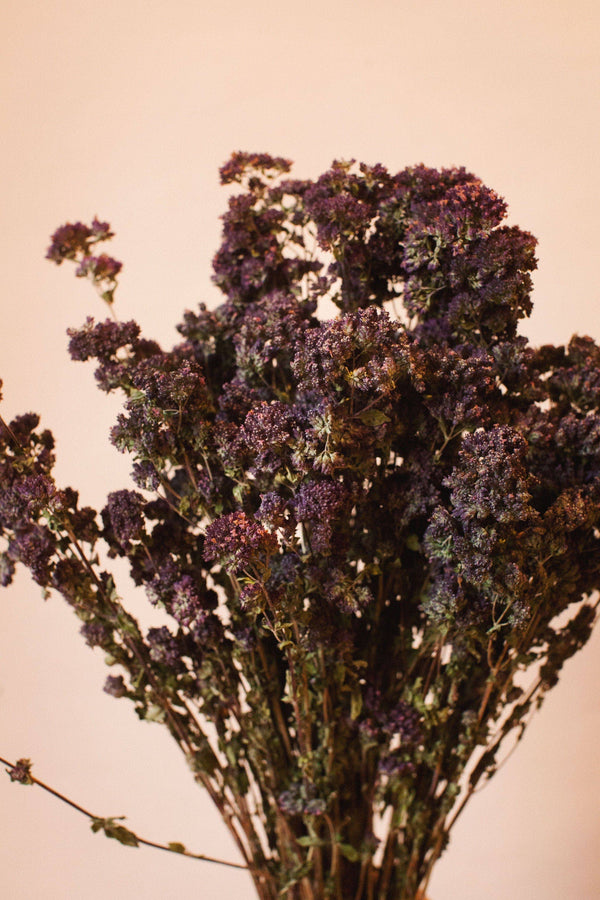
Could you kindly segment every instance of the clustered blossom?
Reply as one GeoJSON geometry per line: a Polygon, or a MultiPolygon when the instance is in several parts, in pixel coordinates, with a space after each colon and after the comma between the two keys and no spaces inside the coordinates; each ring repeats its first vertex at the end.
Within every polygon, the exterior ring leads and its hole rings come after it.
{"type": "Polygon", "coordinates": [[[493,517],[497,522],[513,524],[529,520],[534,515],[529,490],[533,480],[526,466],[527,444],[520,434],[508,426],[494,426],[489,430],[466,434],[462,440],[456,467],[450,476],[444,480],[444,485],[450,489],[450,502],[457,517],[467,522],[473,519],[484,520],[493,517]]]}
{"type": "Polygon", "coordinates": [[[143,496],[138,491],[121,490],[109,494],[107,506],[103,512],[106,526],[111,529],[117,541],[122,544],[140,538],[144,525],[143,508],[145,501],[143,496]]]}
{"type": "Polygon", "coordinates": [[[96,280],[101,280],[114,281],[122,268],[122,263],[104,254],[96,257],[92,256],[84,256],[78,266],[75,273],[79,277],[91,277],[96,280]]]}
{"type": "Polygon", "coordinates": [[[234,571],[248,567],[255,561],[259,561],[263,555],[268,556],[277,551],[277,540],[275,536],[256,521],[240,511],[228,514],[218,519],[207,527],[205,536],[204,555],[207,561],[218,560],[228,571],[234,571]]]}
{"type": "MultiPolygon", "coordinates": [[[[56,589],[82,620],[81,635],[124,674],[109,675],[104,690],[134,702],[139,717],[165,724],[221,811],[249,865],[261,900],[284,894],[292,900],[415,898],[424,885],[464,799],[496,769],[506,737],[522,734],[529,713],[557,681],[564,662],[587,642],[596,617],[592,595],[600,586],[600,347],[589,337],[574,336],[566,346],[532,348],[517,327],[530,312],[536,239],[506,222],[507,203],[463,168],[437,170],[420,164],[392,175],[385,167],[338,160],[319,179],[291,179],[288,159],[238,151],[220,171],[232,191],[212,269],[224,302],[184,313],[171,351],[142,336],[137,323],[88,320],[68,333],[74,361],[95,360],[98,387],[123,394],[124,406],[110,434],[115,448],[132,456],[134,489],[113,490],[99,516],[53,482],[54,440],[31,412],[0,425],[0,585],[10,585],[18,564],[25,565],[46,594],[56,589]],[[167,623],[142,631],[123,605],[113,576],[99,566],[99,546],[128,561],[133,582],[167,623]],[[331,320],[322,317],[324,299],[339,311],[331,320]]],[[[111,305],[121,264],[93,247],[113,236],[107,223],[68,223],[55,231],[47,256],[57,264],[70,260],[111,305]]]]}
{"type": "Polygon", "coordinates": [[[86,623],[81,627],[80,632],[84,637],[87,644],[91,647],[97,646],[102,647],[109,637],[109,630],[100,622],[93,621],[86,623]]]}
{"type": "Polygon", "coordinates": [[[344,509],[349,513],[349,497],[348,492],[340,482],[320,480],[303,483],[293,501],[293,509],[296,520],[303,525],[308,532],[311,551],[316,554],[327,554],[331,551],[336,529],[341,531],[340,526],[344,509]]]}
{"type": "Polygon", "coordinates": [[[104,253],[94,256],[90,251],[93,245],[110,239],[115,236],[107,223],[94,218],[90,227],[82,223],[68,223],[56,230],[52,236],[52,242],[45,257],[60,265],[65,259],[78,263],[75,273],[77,277],[85,277],[91,280],[98,290],[103,300],[110,306],[113,302],[115,290],[117,286],[117,277],[122,268],[122,263],[104,253]]]}
{"type": "Polygon", "coordinates": [[[45,257],[60,265],[66,259],[76,259],[80,253],[86,254],[92,244],[112,238],[114,234],[110,229],[110,225],[95,218],[89,226],[79,222],[73,224],[68,223],[58,228],[51,237],[52,242],[45,257]]]}
{"type": "Polygon", "coordinates": [[[175,672],[181,671],[184,667],[181,658],[181,646],[176,637],[174,637],[166,626],[162,626],[159,628],[150,628],[147,634],[147,640],[150,648],[149,653],[151,659],[168,667],[175,672]]]}
{"type": "Polygon", "coordinates": [[[127,692],[127,688],[124,681],[123,676],[120,675],[116,676],[108,676],[105,682],[104,689],[106,693],[116,698],[119,698],[125,696],[127,692]]]}

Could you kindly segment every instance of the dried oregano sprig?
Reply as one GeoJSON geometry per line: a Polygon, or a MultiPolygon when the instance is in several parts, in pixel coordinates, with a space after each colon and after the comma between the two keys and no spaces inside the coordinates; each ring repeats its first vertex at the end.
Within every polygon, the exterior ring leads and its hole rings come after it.
{"type": "Polygon", "coordinates": [[[85,816],[91,821],[91,830],[95,833],[100,832],[124,845],[133,847],[146,846],[185,856],[191,858],[235,868],[247,868],[238,864],[226,861],[213,857],[192,853],[180,842],[159,843],[140,837],[122,824],[125,816],[111,817],[101,817],[97,816],[52,787],[33,776],[31,760],[24,758],[18,759],[14,765],[0,756],[0,763],[9,767],[5,771],[9,776],[10,780],[27,786],[35,785],[85,816]]]}
{"type": "MultiPolygon", "coordinates": [[[[596,615],[590,596],[600,583],[600,350],[590,337],[574,337],[566,347],[531,348],[516,326],[529,312],[535,241],[529,233],[503,224],[505,202],[464,169],[409,168],[392,177],[383,167],[337,162],[318,180],[290,180],[288,160],[236,152],[221,171],[222,181],[243,186],[230,200],[213,276],[226,298],[222,306],[184,314],[179,345],[165,352],[132,322],[92,321],[69,333],[73,359],[95,359],[100,389],[124,393],[124,409],[110,435],[117,449],[133,454],[135,489],[112,492],[100,517],[52,479],[53,441],[32,413],[19,417],[3,429],[0,510],[2,584],[10,583],[16,563],[23,562],[45,591],[59,590],[83,621],[82,633],[122,674],[109,676],[105,690],[132,700],[140,717],[165,723],[227,822],[262,899],[413,900],[424,889],[453,823],[474,790],[495,772],[505,738],[518,737],[569,657],[587,642],[596,615]],[[171,617],[171,625],[143,631],[124,608],[112,576],[98,566],[98,542],[129,562],[133,581],[171,617]],[[324,322],[316,313],[324,298],[339,307],[339,317],[324,322]]],[[[91,244],[112,237],[108,224],[65,225],[55,233],[48,256],[57,263],[72,259],[111,306],[119,262],[89,253],[91,244]]]]}

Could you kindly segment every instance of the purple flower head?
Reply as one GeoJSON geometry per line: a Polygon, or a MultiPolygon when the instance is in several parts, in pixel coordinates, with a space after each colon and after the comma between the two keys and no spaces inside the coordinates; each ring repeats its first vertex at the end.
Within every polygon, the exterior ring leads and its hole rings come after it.
{"type": "Polygon", "coordinates": [[[75,272],[77,277],[91,277],[96,281],[114,281],[122,268],[122,263],[105,254],[98,256],[87,255],[82,258],[75,272]]]}
{"type": "Polygon", "coordinates": [[[53,560],[56,549],[56,537],[46,526],[34,526],[25,532],[18,535],[9,545],[9,555],[14,559],[19,561],[29,569],[34,580],[42,586],[48,586],[51,579],[53,560]]]}
{"type": "Polygon", "coordinates": [[[458,425],[463,427],[467,424],[477,427],[488,424],[493,400],[500,398],[496,382],[496,368],[493,357],[482,348],[474,349],[466,345],[462,348],[454,349],[446,347],[433,346],[419,356],[418,362],[422,364],[427,385],[425,403],[430,412],[438,419],[442,419],[448,432],[458,425]]]}
{"type": "Polygon", "coordinates": [[[32,765],[31,760],[26,758],[20,758],[12,768],[6,770],[9,776],[11,781],[27,785],[34,784],[31,773],[32,765]]]}
{"type": "Polygon", "coordinates": [[[86,253],[94,235],[92,229],[80,222],[67,223],[56,230],[51,237],[52,242],[45,257],[60,265],[65,259],[74,259],[78,253],[86,253]]]}
{"type": "MultiPolygon", "coordinates": [[[[306,192],[305,199],[307,209],[318,226],[318,240],[323,249],[328,249],[348,237],[362,237],[375,213],[376,208],[363,180],[352,171],[354,160],[349,161],[334,161],[330,170],[320,177],[306,192]]],[[[386,177],[385,170],[381,166],[380,180],[386,177]]]]}
{"type": "Polygon", "coordinates": [[[323,814],[327,808],[327,803],[321,798],[317,797],[317,790],[316,785],[304,782],[303,784],[292,783],[288,789],[280,793],[277,799],[278,804],[281,810],[291,815],[318,816],[323,814]]]}
{"type": "Polygon", "coordinates": [[[98,646],[102,648],[111,636],[110,632],[105,625],[97,621],[86,622],[81,628],[79,632],[83,635],[88,646],[93,647],[98,646]]]}
{"type": "Polygon", "coordinates": [[[246,611],[252,613],[260,610],[264,605],[264,591],[260,584],[253,582],[244,586],[240,592],[240,603],[242,608],[246,611]]]}
{"type": "Polygon", "coordinates": [[[526,467],[527,443],[516,431],[508,426],[496,426],[486,431],[482,429],[464,436],[459,455],[459,464],[443,483],[451,490],[450,498],[455,510],[454,515],[465,522],[475,518],[482,520],[491,517],[502,523],[513,523],[531,519],[534,512],[531,506],[530,488],[533,484],[526,467]]]}
{"type": "Polygon", "coordinates": [[[378,765],[378,773],[389,778],[394,777],[413,776],[416,771],[416,767],[414,763],[404,758],[404,754],[391,752],[390,754],[384,754],[380,759],[378,765]]]}
{"type": "Polygon", "coordinates": [[[180,625],[187,628],[191,628],[205,617],[210,610],[214,608],[217,600],[215,592],[211,590],[206,591],[201,595],[193,578],[189,575],[184,575],[173,584],[171,598],[168,604],[169,611],[180,625]]]}
{"type": "Polygon", "coordinates": [[[204,386],[205,382],[199,367],[192,361],[186,359],[178,360],[167,354],[140,361],[135,368],[132,380],[137,389],[144,392],[146,399],[158,407],[168,409],[185,405],[193,398],[198,406],[205,406],[204,386]]]}
{"type": "Polygon", "coordinates": [[[26,504],[28,509],[32,516],[37,516],[41,511],[46,510],[52,507],[60,506],[60,497],[57,493],[53,479],[47,475],[33,475],[23,478],[14,490],[20,501],[26,504]]]}
{"type": "Polygon", "coordinates": [[[103,690],[108,694],[116,698],[121,698],[127,694],[127,688],[124,681],[123,676],[119,675],[120,676],[107,676],[103,690]]]}
{"type": "Polygon", "coordinates": [[[359,614],[373,602],[373,595],[368,585],[360,583],[359,579],[346,575],[341,569],[335,568],[327,573],[324,579],[324,594],[331,604],[344,613],[359,614]]]}
{"type": "Polygon", "coordinates": [[[143,460],[135,462],[132,468],[132,476],[134,481],[142,490],[155,491],[159,487],[160,481],[155,465],[149,460],[143,460]]]}
{"type": "Polygon", "coordinates": [[[252,153],[239,151],[232,154],[229,160],[220,169],[221,184],[225,185],[234,182],[242,182],[245,178],[252,177],[253,173],[259,172],[267,177],[289,172],[291,168],[291,161],[280,157],[275,157],[265,153],[252,153]]]}
{"type": "Polygon", "coordinates": [[[108,495],[108,502],[102,513],[105,525],[111,529],[117,541],[122,545],[126,545],[132,540],[139,540],[142,536],[144,529],[144,521],[143,510],[146,502],[144,498],[139,492],[127,490],[119,490],[108,495]]]}
{"type": "Polygon", "coordinates": [[[52,573],[51,586],[62,595],[67,602],[74,606],[83,605],[84,601],[93,602],[93,594],[90,590],[84,563],[78,558],[61,558],[56,561],[52,573]]]}
{"type": "Polygon", "coordinates": [[[364,706],[366,714],[360,725],[361,729],[368,734],[389,740],[394,737],[399,739],[401,746],[414,746],[422,740],[423,736],[421,716],[414,707],[402,700],[390,703],[384,698],[379,690],[367,689],[364,700],[364,706]]]}
{"type": "Polygon", "coordinates": [[[67,332],[70,338],[69,347],[69,352],[73,360],[82,361],[92,358],[96,358],[102,362],[109,361],[120,349],[134,344],[140,333],[139,325],[133,321],[118,323],[109,319],[100,323],[95,323],[93,318],[88,317],[84,325],[79,329],[68,329],[67,332]]]}
{"type": "Polygon", "coordinates": [[[80,222],[72,223],[67,223],[56,230],[51,237],[52,242],[45,256],[60,265],[64,259],[76,259],[78,255],[87,255],[90,245],[109,239],[114,236],[107,222],[101,222],[95,217],[90,227],[80,222]]]}
{"type": "Polygon", "coordinates": [[[339,400],[345,395],[368,395],[371,403],[376,395],[389,395],[395,389],[400,378],[408,373],[409,359],[407,338],[385,311],[372,307],[346,314],[307,331],[305,339],[298,345],[291,369],[298,381],[298,390],[310,392],[317,390],[339,400]]]}
{"type": "Polygon", "coordinates": [[[166,626],[158,628],[149,628],[147,635],[147,641],[150,648],[149,653],[150,658],[155,662],[168,667],[175,672],[182,672],[185,668],[181,659],[181,649],[179,641],[174,637],[166,626]]]}
{"type": "Polygon", "coordinates": [[[284,498],[275,491],[265,493],[261,497],[260,506],[256,514],[256,518],[266,527],[271,530],[279,528],[285,528],[289,523],[289,516],[286,516],[287,508],[287,504],[284,498]]]}
{"type": "Polygon", "coordinates": [[[274,401],[270,403],[263,402],[249,411],[240,430],[239,436],[245,447],[251,461],[249,471],[255,474],[264,472],[270,475],[284,467],[286,458],[289,454],[285,447],[291,443],[292,422],[293,418],[291,412],[284,402],[274,401]]]}
{"type": "Polygon", "coordinates": [[[296,521],[303,524],[306,530],[312,553],[326,555],[330,553],[334,544],[334,537],[339,529],[340,520],[347,511],[350,498],[349,492],[341,482],[323,479],[318,481],[309,481],[302,484],[292,503],[292,508],[296,521]]]}
{"type": "Polygon", "coordinates": [[[254,520],[241,511],[225,515],[216,520],[206,528],[204,556],[207,561],[218,560],[229,572],[243,569],[277,552],[278,545],[276,536],[254,520]]]}
{"type": "Polygon", "coordinates": [[[100,222],[95,216],[91,224],[91,228],[94,239],[97,242],[109,239],[113,237],[114,233],[110,231],[110,226],[108,222],[100,222]]]}

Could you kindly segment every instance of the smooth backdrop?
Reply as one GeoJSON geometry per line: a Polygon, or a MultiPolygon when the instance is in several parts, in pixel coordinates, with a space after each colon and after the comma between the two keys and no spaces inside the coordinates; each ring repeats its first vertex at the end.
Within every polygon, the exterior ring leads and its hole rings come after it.
{"type": "MultiPolygon", "coordinates": [[[[117,232],[112,252],[126,262],[117,299],[120,318],[137,318],[147,334],[171,345],[183,309],[218,301],[209,276],[226,198],[216,171],[234,149],[264,151],[296,159],[298,176],[317,176],[337,157],[384,163],[392,172],[419,161],[434,166],[465,165],[508,199],[511,219],[539,237],[539,269],[535,276],[535,311],[523,329],[535,343],[565,343],[574,331],[600,338],[598,275],[599,217],[599,20],[597,0],[305,0],[301,2],[176,0],[3,0],[0,6],[3,48],[0,65],[2,203],[0,209],[0,375],[4,380],[3,415],[36,409],[58,438],[57,480],[78,487],[83,501],[100,507],[107,492],[128,485],[129,464],[106,441],[118,404],[96,391],[91,368],[67,359],[65,329],[105,312],[87,284],[43,260],[50,233],[65,220],[108,219],[117,232]]],[[[45,601],[24,575],[0,597],[0,756],[33,758],[36,774],[100,816],[127,814],[129,826],[148,839],[183,841],[190,849],[234,859],[237,855],[215,811],[192,779],[165,730],[138,721],[130,705],[102,694],[106,668],[100,654],[83,645],[77,622],[59,597],[45,601]]],[[[429,889],[432,900],[594,900],[600,896],[600,774],[597,747],[600,736],[600,634],[572,661],[514,756],[463,814],[429,889]]],[[[91,832],[85,819],[37,789],[12,784],[0,771],[0,896],[9,900],[131,900],[251,900],[254,891],[245,873],[141,848],[132,850],[91,832]]],[[[144,622],[147,603],[126,585],[124,572],[120,587],[144,622]]]]}

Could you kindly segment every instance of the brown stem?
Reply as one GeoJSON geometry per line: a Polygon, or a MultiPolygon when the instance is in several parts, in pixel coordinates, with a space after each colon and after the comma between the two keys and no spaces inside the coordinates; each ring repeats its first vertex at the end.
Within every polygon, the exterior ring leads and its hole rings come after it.
{"type": "MultiPolygon", "coordinates": [[[[186,850],[176,849],[168,845],[148,840],[135,835],[134,836],[138,843],[144,845],[196,859],[215,863],[239,869],[247,869],[248,866],[201,854],[195,854],[186,850]]],[[[57,790],[51,787],[29,773],[27,782],[38,786],[87,817],[93,820],[98,820],[102,818],[89,811],[57,790]]],[[[16,766],[0,756],[0,762],[12,769],[16,766]]]]}

